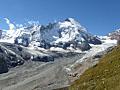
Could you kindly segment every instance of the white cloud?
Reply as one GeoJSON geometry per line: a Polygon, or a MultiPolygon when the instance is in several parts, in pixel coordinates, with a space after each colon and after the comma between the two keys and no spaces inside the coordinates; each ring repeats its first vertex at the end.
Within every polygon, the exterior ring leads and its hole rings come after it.
{"type": "Polygon", "coordinates": [[[22,28],[24,26],[21,24],[16,24],[17,29],[18,28],[22,28]]]}
{"type": "Polygon", "coordinates": [[[7,21],[6,22],[9,26],[9,30],[14,30],[15,28],[14,24],[12,24],[8,18],[3,18],[7,21]]]}
{"type": "Polygon", "coordinates": [[[39,21],[28,21],[28,24],[33,25],[38,25],[39,23],[39,21]]]}

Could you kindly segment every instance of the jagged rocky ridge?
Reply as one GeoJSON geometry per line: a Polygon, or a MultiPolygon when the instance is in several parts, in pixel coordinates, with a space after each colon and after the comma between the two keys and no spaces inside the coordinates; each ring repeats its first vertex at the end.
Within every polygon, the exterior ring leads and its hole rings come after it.
{"type": "Polygon", "coordinates": [[[89,50],[91,48],[89,44],[89,43],[96,44],[101,44],[101,42],[99,38],[88,33],[84,27],[79,24],[81,23],[79,23],[72,18],[69,18],[63,21],[54,23],[50,23],[47,25],[34,24],[27,26],[22,27],[15,30],[11,30],[7,31],[5,35],[4,35],[2,39],[5,41],[6,39],[12,41],[10,42],[14,42],[16,44],[20,44],[24,46],[34,46],[41,47],[47,49],[49,49],[51,47],[59,47],[65,49],[67,49],[67,47],[78,48],[84,51],[85,50],[89,50]]]}

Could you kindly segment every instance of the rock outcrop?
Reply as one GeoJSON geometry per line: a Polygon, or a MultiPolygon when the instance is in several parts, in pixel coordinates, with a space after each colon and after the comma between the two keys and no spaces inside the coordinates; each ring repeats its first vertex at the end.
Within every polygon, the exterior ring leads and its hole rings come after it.
{"type": "Polygon", "coordinates": [[[3,55],[0,53],[0,74],[8,72],[8,67],[3,55]]]}
{"type": "Polygon", "coordinates": [[[39,51],[37,52],[36,50],[36,54],[34,51],[30,51],[29,49],[22,46],[9,43],[0,43],[0,73],[2,73],[6,72],[11,68],[21,65],[22,65],[26,62],[25,61],[31,60],[34,61],[47,62],[54,61],[54,57],[50,55],[42,53],[43,52],[39,51]]]}

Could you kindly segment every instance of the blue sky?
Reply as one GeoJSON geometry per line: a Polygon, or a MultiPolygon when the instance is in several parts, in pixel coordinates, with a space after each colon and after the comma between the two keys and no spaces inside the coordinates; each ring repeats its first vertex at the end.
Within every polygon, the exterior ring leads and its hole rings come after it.
{"type": "Polygon", "coordinates": [[[8,18],[14,23],[19,23],[17,24],[23,23],[29,20],[37,20],[42,24],[46,24],[50,22],[52,22],[56,20],[63,20],[69,17],[72,17],[79,21],[81,24],[82,25],[91,33],[99,35],[104,35],[116,29],[120,28],[120,0],[0,0],[0,29],[7,29],[8,27],[3,18],[7,17],[8,18]]]}

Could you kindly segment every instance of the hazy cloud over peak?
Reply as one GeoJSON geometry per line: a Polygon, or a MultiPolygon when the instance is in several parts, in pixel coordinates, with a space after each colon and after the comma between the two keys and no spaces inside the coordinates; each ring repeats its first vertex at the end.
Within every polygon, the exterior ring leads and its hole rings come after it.
{"type": "Polygon", "coordinates": [[[14,24],[10,22],[11,21],[7,18],[3,18],[5,19],[7,24],[8,24],[9,28],[9,30],[14,30],[15,28],[14,24]]]}

